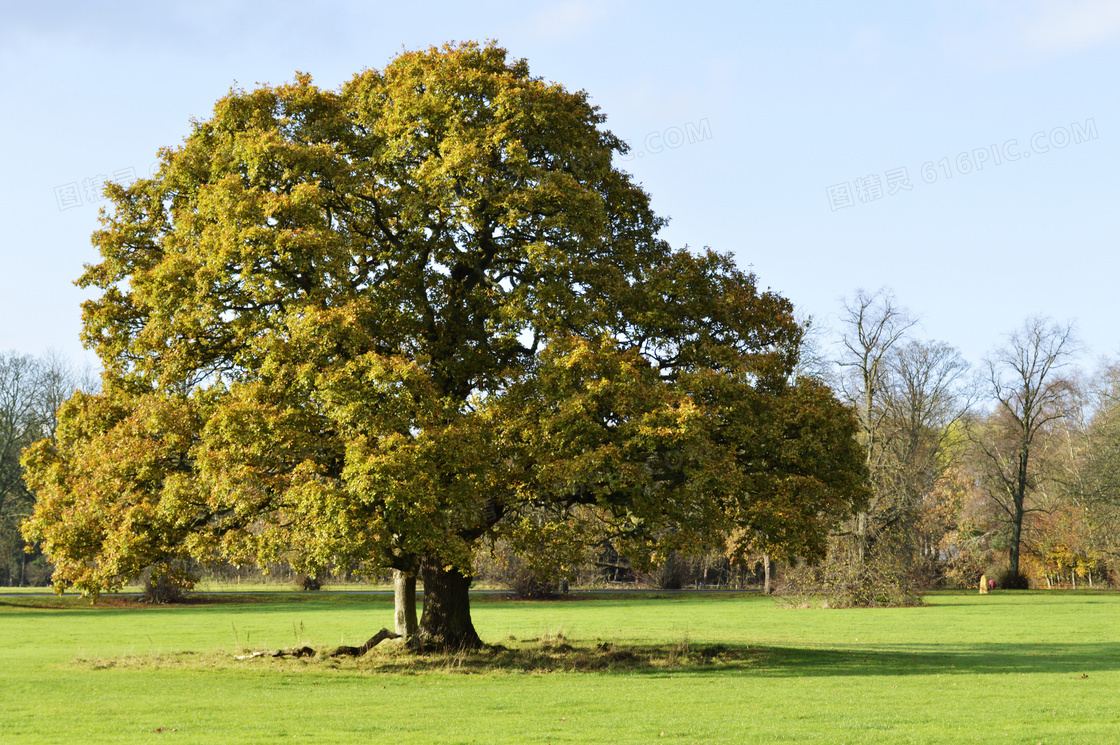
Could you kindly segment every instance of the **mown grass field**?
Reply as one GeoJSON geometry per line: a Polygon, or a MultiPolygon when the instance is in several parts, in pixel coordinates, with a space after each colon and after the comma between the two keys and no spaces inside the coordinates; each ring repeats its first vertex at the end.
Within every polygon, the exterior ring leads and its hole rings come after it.
{"type": "Polygon", "coordinates": [[[239,597],[175,607],[150,607],[119,601],[90,606],[72,598],[0,596],[0,742],[359,743],[783,743],[1120,743],[1120,594],[1094,592],[933,594],[926,607],[891,610],[806,610],[778,608],[770,598],[747,596],[602,597],[546,603],[483,599],[474,604],[475,625],[485,640],[506,648],[474,656],[431,656],[419,661],[383,646],[361,660],[233,659],[239,649],[359,644],[392,619],[391,601],[379,596],[291,594],[239,597]]]}

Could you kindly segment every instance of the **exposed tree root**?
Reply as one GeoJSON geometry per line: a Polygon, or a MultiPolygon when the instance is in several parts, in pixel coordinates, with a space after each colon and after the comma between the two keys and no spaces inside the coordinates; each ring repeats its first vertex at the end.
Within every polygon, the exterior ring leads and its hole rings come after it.
{"type": "Polygon", "coordinates": [[[271,650],[264,650],[244,655],[235,656],[240,660],[261,657],[285,657],[290,656],[299,658],[302,657],[310,657],[315,655],[315,650],[310,647],[304,646],[305,647],[271,650]]]}
{"type": "MultiPolygon", "coordinates": [[[[359,647],[351,646],[340,646],[328,652],[324,652],[324,656],[329,657],[349,656],[356,657],[362,656],[384,640],[401,638],[401,635],[384,628],[359,647]]],[[[243,655],[237,655],[236,659],[241,660],[262,657],[272,657],[276,658],[289,657],[312,657],[316,655],[315,649],[307,646],[302,647],[271,650],[263,650],[243,655]]]]}
{"type": "Polygon", "coordinates": [[[363,655],[383,641],[387,639],[394,639],[401,638],[401,635],[384,628],[359,647],[349,646],[340,646],[325,655],[329,657],[348,656],[358,657],[363,655]]]}

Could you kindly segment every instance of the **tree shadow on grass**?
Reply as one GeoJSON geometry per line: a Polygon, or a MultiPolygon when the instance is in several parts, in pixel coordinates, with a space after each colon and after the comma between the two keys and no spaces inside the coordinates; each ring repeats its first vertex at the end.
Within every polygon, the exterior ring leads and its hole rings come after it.
{"type": "Polygon", "coordinates": [[[0,616],[32,611],[36,617],[59,616],[78,620],[86,617],[101,618],[114,614],[144,611],[187,611],[201,608],[251,606],[254,613],[269,614],[291,613],[294,606],[331,608],[341,605],[354,606],[358,604],[392,609],[392,597],[375,596],[345,597],[340,594],[326,595],[293,592],[280,596],[255,593],[251,594],[194,595],[175,603],[158,604],[148,603],[138,596],[109,594],[101,596],[96,602],[77,596],[10,596],[0,599],[0,616]]]}
{"type": "Polygon", "coordinates": [[[1084,644],[997,644],[955,645],[916,644],[900,645],[878,645],[872,648],[836,649],[768,648],[756,673],[773,677],[886,676],[945,674],[1081,673],[1120,670],[1120,644],[1099,642],[1084,644]]]}

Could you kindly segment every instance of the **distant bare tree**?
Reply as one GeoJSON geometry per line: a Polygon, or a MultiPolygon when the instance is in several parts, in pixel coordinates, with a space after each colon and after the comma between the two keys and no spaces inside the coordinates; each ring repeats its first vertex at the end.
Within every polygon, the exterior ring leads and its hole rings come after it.
{"type": "Polygon", "coordinates": [[[910,340],[895,348],[889,359],[889,375],[884,407],[886,414],[883,424],[881,470],[877,480],[883,496],[877,522],[881,528],[901,528],[902,541],[913,557],[924,562],[927,579],[940,575],[940,553],[937,547],[945,532],[930,529],[941,521],[928,519],[930,511],[939,509],[934,495],[949,470],[956,465],[958,449],[953,445],[976,399],[976,387],[969,373],[970,368],[957,349],[943,342],[910,340]]]}
{"type": "Polygon", "coordinates": [[[1113,559],[1120,558],[1120,361],[1103,365],[1093,377],[1078,382],[1074,400],[1075,408],[1070,421],[1064,429],[1064,449],[1061,474],[1059,478],[1062,495],[1069,505],[1082,519],[1081,527],[1089,550],[1102,552],[1113,559]]]}
{"type": "Polygon", "coordinates": [[[0,585],[17,585],[25,582],[28,556],[24,550],[25,544],[19,533],[19,524],[30,512],[35,500],[24,484],[20,459],[23,448],[44,437],[52,436],[57,425],[57,409],[80,386],[93,392],[98,385],[89,371],[79,374],[70,362],[57,353],[49,352],[41,359],[14,352],[0,353],[0,585]]]}
{"type": "Polygon", "coordinates": [[[973,430],[973,439],[981,456],[981,472],[986,494],[998,507],[1008,529],[1008,558],[1010,575],[1020,576],[1020,555],[1025,519],[1031,513],[1042,509],[1033,502],[1047,477],[1042,451],[1044,437],[1064,422],[1073,410],[1073,386],[1057,374],[1078,350],[1073,325],[1062,325],[1045,318],[1033,317],[1008,336],[1007,341],[987,359],[988,380],[995,409],[985,422],[973,430]]]}
{"type": "Polygon", "coordinates": [[[975,387],[968,377],[969,366],[956,348],[943,342],[911,340],[895,349],[889,360],[889,378],[884,407],[888,431],[884,447],[889,453],[894,477],[906,481],[896,490],[905,492],[915,498],[931,488],[932,483],[947,464],[946,445],[955,427],[967,414],[976,398],[975,387]]]}
{"type": "Polygon", "coordinates": [[[872,293],[860,289],[852,300],[845,302],[841,320],[843,327],[842,344],[846,351],[838,363],[842,370],[841,387],[845,397],[855,407],[859,421],[867,468],[872,477],[873,496],[868,508],[857,516],[853,532],[857,538],[858,554],[861,562],[866,555],[872,535],[868,517],[882,509],[883,490],[877,480],[883,469],[883,425],[888,412],[886,405],[890,354],[901,343],[916,322],[905,309],[900,307],[891,291],[884,288],[872,293]]]}
{"type": "Polygon", "coordinates": [[[807,315],[797,315],[796,321],[803,331],[802,341],[797,365],[794,370],[793,377],[797,379],[810,377],[818,379],[830,384],[834,383],[834,365],[829,357],[825,347],[828,329],[814,318],[807,315]]]}

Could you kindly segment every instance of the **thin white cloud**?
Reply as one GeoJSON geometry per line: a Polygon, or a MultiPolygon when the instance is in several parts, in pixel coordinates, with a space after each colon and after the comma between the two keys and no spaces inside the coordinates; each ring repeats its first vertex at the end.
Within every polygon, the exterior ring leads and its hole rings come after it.
{"type": "Polygon", "coordinates": [[[1120,3],[1115,0],[1043,0],[1035,4],[1036,12],[1024,22],[1021,41],[1029,50],[1054,53],[1069,53],[1088,49],[1120,38],[1120,3]]]}
{"type": "Polygon", "coordinates": [[[952,30],[942,38],[943,47],[949,58],[988,71],[1035,67],[1061,57],[1076,54],[1120,41],[1120,0],[989,0],[975,4],[970,17],[952,16],[952,30]]]}

